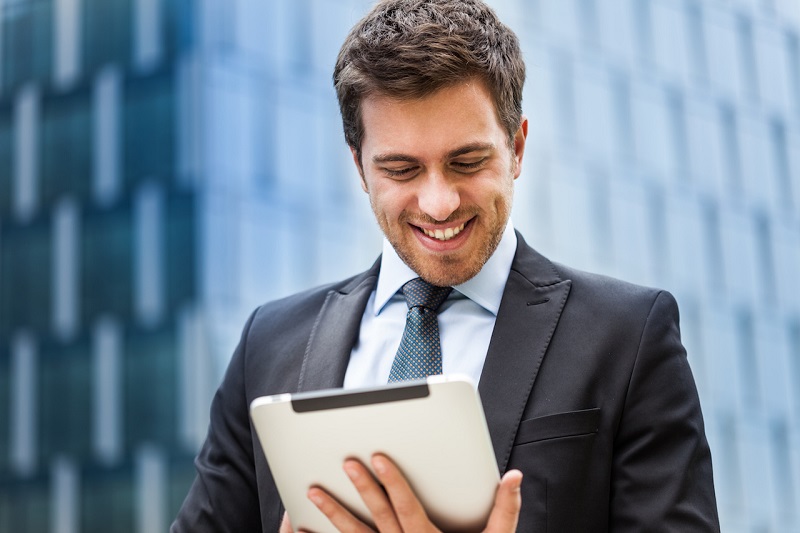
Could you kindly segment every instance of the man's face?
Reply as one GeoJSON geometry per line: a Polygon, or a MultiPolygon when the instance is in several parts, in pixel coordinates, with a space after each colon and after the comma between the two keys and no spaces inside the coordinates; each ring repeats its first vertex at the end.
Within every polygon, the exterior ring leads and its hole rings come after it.
{"type": "MultiPolygon", "coordinates": [[[[511,147],[506,130],[499,123],[490,92],[481,81],[472,80],[442,89],[422,99],[399,100],[379,95],[367,97],[361,104],[364,132],[361,159],[362,186],[369,195],[372,208],[382,230],[403,261],[426,281],[441,286],[457,285],[470,279],[478,273],[499,244],[511,210],[514,180],[519,176],[527,131],[527,121],[524,117],[511,147]]],[[[354,150],[357,167],[359,162],[354,150]]]]}

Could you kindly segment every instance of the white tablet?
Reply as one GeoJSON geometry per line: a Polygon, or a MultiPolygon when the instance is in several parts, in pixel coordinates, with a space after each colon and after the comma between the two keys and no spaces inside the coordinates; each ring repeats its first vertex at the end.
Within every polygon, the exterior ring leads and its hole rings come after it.
{"type": "Polygon", "coordinates": [[[251,417],[282,500],[294,527],[322,533],[336,531],[325,517],[306,497],[308,489],[313,486],[323,487],[356,515],[370,523],[368,510],[342,468],[346,458],[357,458],[370,469],[370,457],[377,452],[387,454],[405,475],[433,522],[443,531],[477,531],[485,527],[499,481],[499,474],[481,404],[474,384],[467,378],[452,376],[433,376],[423,381],[406,382],[367,389],[338,389],[306,393],[288,394],[257,398],[250,404],[251,417]]]}

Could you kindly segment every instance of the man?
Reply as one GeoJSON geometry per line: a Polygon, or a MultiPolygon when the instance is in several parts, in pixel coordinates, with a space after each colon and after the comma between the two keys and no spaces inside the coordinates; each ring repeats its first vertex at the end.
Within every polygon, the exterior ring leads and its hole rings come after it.
{"type": "MultiPolygon", "coordinates": [[[[577,271],[549,261],[529,247],[509,223],[515,179],[520,175],[528,124],[520,109],[525,70],[516,37],[480,0],[387,0],[378,4],[351,32],[340,51],[334,74],[346,139],[385,241],[382,256],[371,269],[350,279],[261,306],[250,318],[212,406],[209,436],[197,459],[198,474],[172,531],[288,531],[290,527],[248,416],[248,405],[256,396],[332,387],[372,385],[407,375],[402,356],[410,285],[450,295],[427,315],[441,333],[432,352],[445,372],[470,374],[478,383],[499,469],[504,471],[487,531],[719,531],[710,460],[698,398],[678,330],[676,301],[667,293],[577,271]]],[[[430,531],[434,530],[391,458],[373,457],[377,480],[357,461],[343,464],[381,531],[430,531]]],[[[363,531],[367,528],[323,490],[310,489],[308,496],[341,531],[363,531]]]]}

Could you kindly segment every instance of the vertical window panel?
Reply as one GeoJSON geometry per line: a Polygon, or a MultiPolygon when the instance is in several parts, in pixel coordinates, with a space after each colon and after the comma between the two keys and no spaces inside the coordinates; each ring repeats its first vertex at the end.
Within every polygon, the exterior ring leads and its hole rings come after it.
{"type": "Polygon", "coordinates": [[[93,197],[98,204],[105,207],[111,205],[120,195],[122,188],[120,167],[121,167],[120,135],[121,107],[121,74],[117,68],[110,66],[100,71],[94,81],[92,100],[92,115],[93,119],[92,132],[93,180],[93,197]]]}
{"type": "MultiPolygon", "coordinates": [[[[13,484],[13,488],[4,491],[5,487],[0,487],[0,500],[6,495],[7,501],[7,507],[10,511],[7,517],[8,528],[2,531],[15,532],[40,532],[51,531],[50,516],[50,493],[49,480],[45,477],[37,477],[30,480],[19,481],[13,484]]],[[[0,516],[0,526],[4,517],[0,516]]]]}
{"type": "Polygon", "coordinates": [[[57,85],[61,87],[67,87],[75,81],[80,73],[80,0],[53,0],[53,22],[54,36],[53,40],[54,72],[54,77],[57,85]]]}
{"type": "Polygon", "coordinates": [[[759,282],[757,278],[757,248],[751,216],[727,209],[720,211],[720,220],[722,232],[722,244],[724,256],[724,269],[728,300],[735,305],[748,307],[754,304],[758,298],[759,282]]]}
{"type": "Polygon", "coordinates": [[[671,81],[681,86],[686,85],[690,78],[689,66],[688,64],[690,52],[686,29],[686,18],[682,4],[675,2],[666,2],[662,0],[651,1],[653,38],[655,46],[656,66],[671,81]]]}
{"type": "Polygon", "coordinates": [[[163,16],[162,0],[134,0],[133,8],[134,14],[133,22],[134,28],[133,51],[134,63],[139,71],[149,71],[157,66],[163,56],[163,46],[162,37],[164,33],[163,26],[163,16]]]}
{"type": "Polygon", "coordinates": [[[737,46],[737,35],[734,17],[727,11],[709,7],[707,20],[709,67],[709,74],[712,85],[719,91],[726,95],[733,97],[741,96],[744,92],[742,86],[743,76],[740,72],[742,68],[738,59],[737,46]]]}
{"type": "Polygon", "coordinates": [[[684,99],[684,94],[678,90],[672,89],[667,92],[669,136],[671,153],[667,162],[670,168],[676,173],[678,182],[689,182],[692,165],[689,148],[686,105],[684,99]]]}
{"type": "Polygon", "coordinates": [[[669,286],[678,288],[698,294],[707,294],[704,279],[699,273],[703,272],[704,250],[702,238],[703,216],[702,207],[696,200],[679,196],[669,196],[667,206],[668,259],[670,276],[669,286]]]}
{"type": "Polygon", "coordinates": [[[725,294],[725,267],[723,259],[724,255],[723,250],[718,206],[715,202],[707,201],[702,206],[703,231],[704,243],[703,247],[705,260],[704,277],[706,290],[709,295],[713,294],[718,295],[725,294]]]}
{"type": "Polygon", "coordinates": [[[795,504],[796,488],[793,478],[793,469],[794,463],[790,452],[791,448],[789,432],[785,418],[772,421],[771,427],[771,456],[772,460],[771,469],[774,486],[773,493],[777,496],[773,502],[773,514],[777,519],[777,523],[788,527],[796,518],[795,504]]]}
{"type": "Polygon", "coordinates": [[[777,112],[784,112],[789,109],[788,94],[789,81],[786,69],[787,64],[785,42],[783,38],[782,30],[775,26],[762,24],[754,32],[754,51],[759,92],[765,104],[777,112]]]}
{"type": "Polygon", "coordinates": [[[743,114],[739,116],[740,150],[740,156],[742,165],[743,193],[743,199],[750,205],[765,209],[771,208],[774,204],[776,179],[773,173],[775,169],[773,162],[772,152],[774,146],[769,127],[758,114],[743,114]]]}
{"type": "Polygon", "coordinates": [[[11,354],[11,381],[12,385],[11,394],[11,454],[12,468],[18,475],[27,476],[34,474],[38,466],[37,462],[39,445],[38,423],[39,419],[39,405],[37,399],[37,379],[39,364],[38,347],[34,338],[28,333],[19,333],[12,339],[11,354]]]}
{"type": "Polygon", "coordinates": [[[713,197],[719,197],[725,190],[724,178],[720,166],[721,160],[723,156],[720,141],[718,118],[715,108],[703,101],[693,101],[688,104],[687,114],[687,134],[688,138],[687,149],[690,155],[689,162],[693,179],[698,184],[699,188],[713,197]]]}
{"type": "Polygon", "coordinates": [[[629,159],[636,153],[636,145],[634,141],[633,122],[631,107],[631,96],[629,79],[621,73],[614,76],[612,83],[613,130],[616,133],[610,137],[616,141],[615,149],[615,153],[629,159]]]}
{"type": "Polygon", "coordinates": [[[769,175],[775,178],[775,182],[773,190],[777,195],[771,204],[789,213],[793,212],[794,206],[794,187],[800,187],[800,183],[793,185],[791,175],[789,154],[788,149],[786,127],[784,123],[778,119],[774,119],[769,126],[771,148],[770,167],[772,169],[769,175]]]}
{"type": "Polygon", "coordinates": [[[81,339],[67,345],[51,343],[42,346],[39,365],[40,369],[37,386],[40,415],[38,419],[41,438],[40,454],[41,462],[45,464],[53,457],[62,454],[85,460],[91,458],[91,411],[92,400],[90,347],[86,339],[81,339]]]}
{"type": "Polygon", "coordinates": [[[81,508],[80,521],[83,531],[96,532],[135,533],[134,527],[136,519],[132,466],[129,462],[117,468],[105,468],[101,469],[87,468],[82,473],[80,504],[81,508]]]}
{"type": "Polygon", "coordinates": [[[612,100],[610,92],[607,71],[590,65],[580,65],[577,71],[575,114],[579,121],[576,132],[578,134],[582,151],[596,160],[606,160],[613,152],[614,147],[620,142],[614,138],[613,120],[611,116],[612,108],[610,104],[612,100]]]}
{"type": "Polygon", "coordinates": [[[611,224],[613,237],[612,247],[614,251],[616,266],[615,275],[635,283],[652,284],[654,271],[653,255],[649,240],[650,234],[648,226],[647,198],[642,188],[631,183],[615,181],[611,190],[610,199],[611,224]]]}
{"type": "Polygon", "coordinates": [[[52,292],[51,287],[52,243],[49,221],[39,220],[24,227],[3,225],[0,259],[0,338],[10,338],[12,332],[18,328],[28,328],[39,332],[49,331],[51,327],[52,292]]]}
{"type": "Polygon", "coordinates": [[[80,313],[78,297],[80,290],[80,262],[80,246],[79,239],[80,231],[78,207],[74,200],[64,199],[56,205],[53,218],[53,237],[54,244],[52,272],[53,294],[53,325],[57,336],[64,340],[70,339],[76,332],[79,326],[79,319],[80,313]]]}
{"type": "Polygon", "coordinates": [[[175,94],[172,73],[163,72],[156,75],[128,81],[124,88],[124,100],[123,153],[125,181],[129,187],[146,179],[154,179],[165,181],[171,178],[174,168],[175,136],[175,94]]]}
{"type": "Polygon", "coordinates": [[[751,100],[758,100],[760,96],[760,90],[757,66],[757,61],[755,49],[753,25],[752,20],[743,14],[737,16],[736,24],[737,36],[737,45],[736,50],[738,55],[738,59],[740,66],[740,82],[744,92],[742,96],[751,100]]]}
{"type": "Polygon", "coordinates": [[[0,23],[3,27],[0,31],[0,36],[3,40],[0,49],[3,55],[0,61],[2,88],[2,92],[10,92],[27,82],[35,81],[44,82],[50,80],[52,59],[52,0],[29,0],[0,3],[0,23]]]}
{"type": "Polygon", "coordinates": [[[151,325],[158,323],[164,315],[164,258],[165,208],[164,192],[158,185],[151,182],[145,184],[136,192],[134,217],[135,231],[135,266],[134,279],[135,283],[134,300],[137,316],[141,323],[151,325]]]}
{"type": "MultiPolygon", "coordinates": [[[[10,473],[10,439],[11,419],[12,391],[11,358],[10,345],[5,339],[0,344],[0,406],[6,406],[0,409],[0,480],[8,477],[10,473]]],[[[0,519],[0,531],[9,531],[3,528],[3,518],[0,519]]],[[[3,509],[0,506],[0,517],[4,515],[3,509]]],[[[3,491],[2,486],[0,488],[0,495],[3,491]]]]}
{"type": "Polygon", "coordinates": [[[86,211],[82,228],[81,284],[82,323],[91,323],[99,316],[106,314],[118,316],[125,320],[132,316],[132,276],[133,250],[131,212],[129,206],[125,205],[111,211],[86,211]]]}
{"type": "MultiPolygon", "coordinates": [[[[800,234],[795,225],[782,221],[776,221],[773,226],[774,241],[776,288],[779,306],[790,315],[800,316],[800,278],[797,274],[800,270],[800,234]]],[[[798,354],[798,362],[800,362],[800,354],[798,354]]],[[[798,382],[798,390],[800,390],[800,382],[798,382]]]]}
{"type": "Polygon", "coordinates": [[[665,104],[664,93],[657,87],[642,84],[634,88],[632,92],[633,99],[634,139],[637,159],[645,170],[654,171],[657,176],[665,180],[669,170],[675,162],[671,147],[671,143],[675,140],[671,137],[669,108],[665,104]]]}
{"type": "Polygon", "coordinates": [[[11,213],[12,207],[13,161],[14,133],[12,121],[12,113],[10,108],[4,105],[0,105],[0,220],[4,219],[11,213]]]}
{"type": "Polygon", "coordinates": [[[599,33],[602,40],[602,45],[606,52],[631,64],[637,49],[635,42],[636,34],[633,20],[635,3],[628,0],[602,0],[597,14],[600,28],[599,33]]]}
{"type": "Polygon", "coordinates": [[[737,311],[735,324],[737,340],[736,356],[741,370],[740,377],[740,401],[751,417],[761,409],[763,394],[761,385],[762,379],[758,363],[759,357],[754,328],[754,318],[751,311],[746,308],[742,308],[737,311]]]}
{"type": "Polygon", "coordinates": [[[800,113],[800,38],[796,30],[795,32],[787,32],[786,36],[787,56],[786,54],[787,66],[787,71],[789,87],[790,104],[799,115],[800,113]]]}
{"type": "Polygon", "coordinates": [[[39,185],[39,173],[37,151],[39,133],[40,110],[39,93],[34,85],[29,85],[20,91],[15,102],[14,129],[15,135],[13,179],[13,190],[14,212],[18,219],[26,221],[35,215],[39,207],[40,198],[39,185]]]}
{"type": "Polygon", "coordinates": [[[91,124],[92,126],[90,99],[89,91],[79,90],[64,95],[47,98],[42,102],[42,117],[40,145],[41,175],[41,196],[45,204],[51,204],[63,195],[72,193],[81,198],[88,198],[91,191],[91,165],[92,159],[91,124]]]}
{"type": "Polygon", "coordinates": [[[595,49],[600,43],[599,26],[597,12],[597,0],[580,0],[578,6],[579,13],[578,14],[580,31],[583,43],[587,49],[591,50],[595,49]]]}
{"type": "Polygon", "coordinates": [[[79,529],[78,517],[79,513],[78,503],[79,487],[79,479],[78,466],[73,460],[62,457],[58,457],[51,466],[51,499],[50,520],[53,525],[51,529],[54,533],[78,533],[79,529]]]}
{"type": "Polygon", "coordinates": [[[131,4],[131,0],[82,0],[82,27],[84,32],[82,42],[83,63],[87,71],[94,71],[109,63],[129,63],[131,59],[131,46],[133,13],[131,4]]]}
{"type": "Polygon", "coordinates": [[[167,495],[167,468],[165,455],[159,449],[153,446],[144,446],[137,450],[136,459],[136,477],[137,529],[138,533],[147,533],[168,530],[169,524],[166,513],[167,495]]]}
{"type": "Polygon", "coordinates": [[[721,148],[720,161],[721,172],[727,182],[724,191],[729,196],[739,197],[743,194],[742,172],[740,154],[739,131],[738,119],[734,108],[729,104],[721,104],[719,110],[719,135],[721,148]]]}
{"type": "Polygon", "coordinates": [[[700,83],[704,83],[708,81],[709,75],[708,56],[706,43],[705,18],[702,4],[699,2],[690,1],[686,3],[687,45],[688,59],[692,76],[700,83]]]}
{"type": "Polygon", "coordinates": [[[636,41],[634,48],[638,51],[638,58],[641,64],[646,67],[653,65],[655,60],[654,23],[652,14],[653,8],[653,0],[630,0],[634,15],[632,19],[636,41]]]}
{"type": "Polygon", "coordinates": [[[92,335],[92,369],[91,373],[92,385],[92,443],[94,452],[100,464],[113,464],[122,457],[122,418],[123,414],[121,373],[122,369],[123,345],[121,326],[111,318],[103,317],[94,324],[92,335]]]}
{"type": "Polygon", "coordinates": [[[167,200],[166,227],[162,229],[166,231],[165,261],[165,280],[166,302],[170,309],[175,310],[192,301],[198,296],[197,283],[197,271],[199,259],[199,252],[197,242],[197,232],[196,197],[190,193],[172,193],[167,200]]]}
{"type": "Polygon", "coordinates": [[[126,449],[131,450],[144,443],[152,443],[170,446],[178,443],[179,431],[175,390],[178,384],[177,367],[178,354],[175,333],[170,323],[157,330],[132,329],[127,333],[123,372],[124,388],[124,430],[126,449]],[[146,386],[148,394],[142,394],[142,389],[146,386]]]}
{"type": "Polygon", "coordinates": [[[556,53],[551,56],[551,63],[553,71],[553,80],[554,86],[553,91],[555,108],[556,126],[561,142],[566,145],[572,145],[577,139],[576,94],[573,63],[568,56],[556,53]]]}

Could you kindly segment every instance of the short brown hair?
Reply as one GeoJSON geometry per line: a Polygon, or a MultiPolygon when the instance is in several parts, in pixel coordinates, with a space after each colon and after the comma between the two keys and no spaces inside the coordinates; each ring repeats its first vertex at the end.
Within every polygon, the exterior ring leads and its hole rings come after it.
{"type": "Polygon", "coordinates": [[[493,97],[499,120],[512,140],[520,125],[522,109],[522,90],[525,78],[525,68],[517,36],[499,20],[492,9],[479,0],[384,0],[377,3],[369,13],[352,28],[339,53],[333,76],[341,113],[346,142],[355,150],[359,158],[364,133],[360,109],[362,100],[371,94],[380,94],[401,99],[421,98],[447,86],[475,77],[481,78],[487,85],[493,97]]]}

